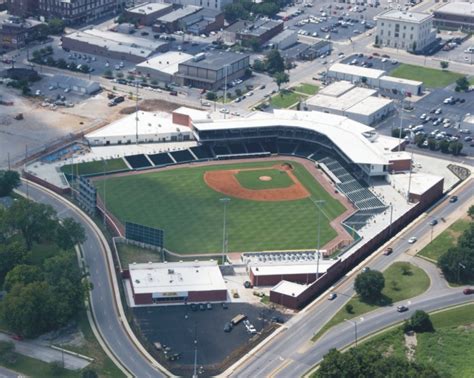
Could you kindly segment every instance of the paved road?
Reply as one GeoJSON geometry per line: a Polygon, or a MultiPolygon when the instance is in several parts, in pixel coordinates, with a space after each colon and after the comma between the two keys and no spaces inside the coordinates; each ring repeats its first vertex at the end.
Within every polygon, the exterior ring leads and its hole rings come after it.
{"type": "MultiPolygon", "coordinates": [[[[118,360],[136,377],[164,377],[164,375],[153,367],[136,348],[125,332],[115,305],[113,290],[108,271],[104,248],[98,236],[89,223],[63,201],[50,194],[40,187],[30,184],[28,190],[30,198],[38,202],[51,205],[58,213],[60,217],[71,217],[84,226],[87,240],[82,246],[85,260],[90,272],[90,279],[94,284],[94,288],[91,292],[91,302],[96,323],[104,339],[118,360]]],[[[26,185],[24,183],[19,189],[26,194],[26,185]]]]}
{"type": "Polygon", "coordinates": [[[21,376],[22,375],[11,370],[7,369],[3,367],[0,367],[0,378],[17,378],[21,376]]]}
{"type": "Polygon", "coordinates": [[[7,334],[0,333],[0,340],[13,342],[15,346],[15,351],[20,354],[43,361],[47,363],[56,362],[63,364],[66,369],[75,370],[83,369],[91,363],[88,360],[59,351],[48,346],[38,344],[33,341],[20,341],[12,340],[7,334]]]}
{"type": "MultiPolygon", "coordinates": [[[[312,335],[324,326],[354,293],[353,282],[357,272],[341,279],[341,283],[337,290],[338,297],[333,301],[324,301],[309,309],[304,313],[295,317],[286,325],[287,329],[277,336],[274,341],[255,354],[239,369],[234,372],[232,376],[241,377],[277,375],[283,377],[293,377],[300,376],[311,367],[318,363],[328,350],[335,347],[341,348],[354,341],[354,333],[350,324],[343,324],[330,330],[323,338],[314,343],[309,342],[312,335]]],[[[474,300],[461,294],[461,288],[455,289],[449,289],[443,284],[438,282],[440,278],[437,268],[430,268],[427,272],[431,277],[433,283],[428,291],[422,295],[411,300],[409,313],[399,314],[395,309],[397,302],[390,307],[381,309],[367,315],[362,321],[358,318],[358,332],[360,336],[366,335],[382,329],[407,317],[416,309],[424,309],[428,311],[474,300]]],[[[368,264],[372,269],[383,270],[399,258],[403,253],[414,253],[417,247],[408,243],[408,238],[414,236],[420,239],[431,232],[428,220],[424,219],[396,239],[391,245],[395,252],[389,256],[381,255],[375,258],[368,264]]],[[[429,214],[438,219],[446,218],[454,211],[469,202],[473,203],[474,183],[472,179],[469,184],[463,187],[458,194],[459,200],[455,203],[444,202],[429,214]]]]}

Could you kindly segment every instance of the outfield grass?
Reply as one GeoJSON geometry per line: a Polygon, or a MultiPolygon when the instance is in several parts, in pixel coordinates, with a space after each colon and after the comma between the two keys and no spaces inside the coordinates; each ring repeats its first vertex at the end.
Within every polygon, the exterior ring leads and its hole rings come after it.
{"type": "Polygon", "coordinates": [[[238,172],[235,176],[242,187],[249,189],[258,190],[267,189],[286,188],[294,184],[292,180],[285,171],[281,171],[276,169],[261,169],[263,170],[258,170],[242,171],[238,172]],[[258,178],[262,176],[267,176],[272,179],[269,181],[263,181],[258,178]]]}
{"type": "Polygon", "coordinates": [[[77,164],[71,165],[73,164],[61,166],[61,171],[66,174],[85,175],[103,173],[105,167],[105,172],[110,172],[129,169],[122,158],[106,160],[106,164],[104,164],[104,161],[95,161],[77,164]]]}
{"type": "Polygon", "coordinates": [[[319,86],[312,84],[307,83],[303,83],[294,88],[295,92],[304,93],[302,94],[311,95],[315,95],[319,90],[319,86]]]}
{"type": "Polygon", "coordinates": [[[288,108],[294,105],[299,102],[302,98],[306,98],[306,96],[301,94],[299,94],[289,90],[281,90],[281,92],[275,95],[270,99],[270,103],[273,108],[288,108]]]}
{"type": "Polygon", "coordinates": [[[331,327],[344,321],[344,319],[350,319],[354,318],[383,306],[406,299],[412,298],[421,294],[427,290],[430,284],[429,276],[420,268],[406,262],[395,262],[386,269],[383,273],[385,280],[385,287],[382,292],[383,296],[379,302],[375,303],[367,303],[363,301],[357,296],[354,297],[347,303],[353,306],[353,311],[349,314],[344,307],[336,313],[332,319],[319,331],[315,335],[312,340],[315,341],[331,327]],[[409,266],[411,273],[406,275],[402,274],[402,266],[409,266]]]}
{"type": "Polygon", "coordinates": [[[430,243],[423,248],[418,254],[424,257],[428,258],[432,260],[437,261],[442,254],[443,254],[449,249],[457,245],[457,240],[462,233],[468,228],[470,223],[468,219],[460,219],[452,224],[452,225],[440,234],[430,243]]]}
{"type": "Polygon", "coordinates": [[[390,72],[390,76],[412,80],[422,81],[427,88],[438,88],[445,87],[455,82],[459,78],[464,76],[464,75],[446,70],[441,70],[406,64],[401,64],[396,68],[390,72]]]}
{"type": "MultiPolygon", "coordinates": [[[[474,303],[464,306],[430,315],[435,331],[426,333],[418,333],[415,355],[416,362],[430,364],[444,376],[451,377],[474,377],[474,348],[471,347],[474,343],[474,303]]],[[[397,357],[406,358],[404,337],[401,327],[387,331],[368,340],[366,346],[397,357]]]]}
{"type": "MultiPolygon", "coordinates": [[[[257,168],[269,168],[278,162],[263,162],[174,169],[129,176],[109,178],[107,182],[107,208],[115,214],[122,222],[129,221],[165,229],[165,247],[177,253],[219,253],[222,247],[223,207],[219,200],[223,195],[209,188],[203,178],[204,172],[211,170],[257,168]]],[[[309,197],[301,200],[276,202],[270,201],[254,201],[232,198],[227,208],[227,219],[229,242],[229,251],[254,251],[316,248],[317,209],[309,197]]],[[[295,175],[311,194],[313,198],[325,200],[324,212],[329,220],[325,216],[321,217],[321,246],[332,239],[337,235],[328,222],[344,212],[343,205],[329,195],[304,167],[292,161],[295,175]]],[[[99,195],[103,195],[103,181],[97,181],[99,195]]]]}

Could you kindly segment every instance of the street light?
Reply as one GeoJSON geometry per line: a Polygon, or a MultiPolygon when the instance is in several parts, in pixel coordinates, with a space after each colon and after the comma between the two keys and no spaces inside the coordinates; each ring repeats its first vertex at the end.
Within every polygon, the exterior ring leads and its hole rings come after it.
{"type": "Polygon", "coordinates": [[[357,327],[357,322],[352,320],[346,319],[343,320],[345,321],[353,325],[354,325],[355,339],[355,345],[356,347],[358,342],[357,327]]]}
{"type": "Polygon", "coordinates": [[[228,202],[230,202],[231,198],[226,197],[219,199],[219,201],[224,204],[223,224],[223,237],[222,256],[222,265],[224,265],[225,258],[227,250],[228,241],[227,239],[226,220],[226,210],[228,202]]]}

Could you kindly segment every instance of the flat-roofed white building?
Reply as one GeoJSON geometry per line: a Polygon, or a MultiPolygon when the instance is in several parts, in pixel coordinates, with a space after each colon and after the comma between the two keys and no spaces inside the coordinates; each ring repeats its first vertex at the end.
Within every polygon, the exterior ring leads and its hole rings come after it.
{"type": "Polygon", "coordinates": [[[356,87],[347,81],[333,83],[327,87],[316,95],[306,100],[305,104],[307,109],[345,116],[349,118],[367,125],[370,125],[382,119],[386,116],[395,108],[392,100],[375,96],[377,91],[372,89],[356,87]]]}
{"type": "Polygon", "coordinates": [[[130,8],[125,10],[125,14],[130,22],[136,22],[142,25],[152,25],[158,17],[165,15],[173,10],[173,4],[154,2],[146,2],[130,8]]]}
{"type": "Polygon", "coordinates": [[[148,77],[149,79],[157,81],[159,85],[164,85],[172,83],[174,79],[174,76],[178,71],[179,64],[192,59],[192,55],[182,52],[171,51],[156,56],[141,63],[136,66],[138,72],[148,77]]]}
{"type": "Polygon", "coordinates": [[[410,12],[398,10],[389,10],[381,14],[376,17],[377,25],[377,30],[375,40],[377,45],[406,50],[411,51],[421,51],[434,42],[436,38],[436,32],[433,28],[433,15],[428,13],[416,12],[410,12]]]}
{"type": "Polygon", "coordinates": [[[219,267],[216,261],[204,261],[168,263],[131,264],[124,276],[129,276],[133,299],[135,305],[205,302],[222,302],[227,300],[227,288],[219,267]]]}
{"type": "Polygon", "coordinates": [[[470,32],[474,31],[474,3],[471,1],[453,1],[443,5],[434,11],[434,25],[437,27],[451,29],[460,29],[463,31],[470,32]]]}
{"type": "Polygon", "coordinates": [[[385,75],[380,78],[379,83],[379,88],[383,90],[403,92],[404,94],[419,95],[423,92],[424,87],[423,86],[423,82],[421,81],[410,80],[406,79],[388,76],[385,75]]]}
{"type": "Polygon", "coordinates": [[[328,76],[340,80],[345,80],[354,83],[365,82],[368,86],[378,87],[380,78],[385,75],[385,71],[371,68],[368,68],[340,63],[335,63],[329,68],[328,72],[328,76]]]}

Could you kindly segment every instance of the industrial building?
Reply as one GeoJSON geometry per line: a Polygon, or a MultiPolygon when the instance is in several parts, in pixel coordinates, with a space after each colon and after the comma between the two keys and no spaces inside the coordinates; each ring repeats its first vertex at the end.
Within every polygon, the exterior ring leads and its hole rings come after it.
{"type": "Polygon", "coordinates": [[[233,0],[166,0],[164,1],[168,3],[177,4],[183,6],[189,5],[198,6],[205,8],[217,10],[224,10],[225,6],[231,4],[232,4],[233,0]]]}
{"type": "Polygon", "coordinates": [[[376,15],[377,29],[375,40],[376,45],[402,49],[409,51],[418,52],[422,51],[436,41],[436,31],[433,27],[433,15],[428,13],[414,12],[410,12],[398,10],[389,10],[377,16],[376,15]]]}
{"type": "Polygon", "coordinates": [[[54,75],[50,83],[60,89],[67,89],[73,92],[81,94],[85,94],[90,95],[98,92],[102,89],[98,82],[84,79],[72,76],[62,75],[54,75]]]}
{"type": "Polygon", "coordinates": [[[156,80],[160,86],[163,86],[174,82],[174,76],[178,71],[179,64],[192,59],[192,55],[182,52],[171,51],[156,56],[141,63],[136,66],[137,73],[143,75],[152,80],[156,80]]]}
{"type": "Polygon", "coordinates": [[[136,63],[140,63],[155,53],[167,51],[169,46],[167,42],[161,41],[153,41],[143,38],[110,31],[104,31],[92,28],[71,33],[62,37],[62,47],[64,48],[83,53],[103,56],[112,59],[123,60],[136,63]]]}
{"type": "Polygon", "coordinates": [[[193,120],[207,119],[207,113],[202,111],[194,110],[191,116],[187,113],[179,110],[171,115],[169,113],[140,111],[126,116],[84,136],[90,145],[114,145],[135,143],[138,139],[138,143],[169,142],[175,142],[192,140],[193,136],[190,128],[183,122],[179,122],[179,120],[190,116],[193,120]]]}
{"type": "Polygon", "coordinates": [[[261,46],[283,31],[284,25],[283,21],[266,19],[267,18],[262,18],[253,22],[241,20],[234,23],[224,30],[223,35],[224,42],[228,44],[233,44],[240,42],[244,45],[251,43],[253,41],[257,41],[261,46]]]}
{"type": "Polygon", "coordinates": [[[165,304],[174,303],[219,302],[223,302],[227,300],[227,288],[218,265],[216,261],[204,261],[168,263],[131,264],[127,273],[129,277],[133,300],[135,305],[165,304]]]}
{"type": "Polygon", "coordinates": [[[376,69],[340,63],[334,63],[328,70],[328,77],[339,80],[345,80],[354,83],[363,83],[368,86],[388,91],[397,91],[405,93],[407,95],[420,95],[423,91],[423,82],[419,81],[410,80],[391,77],[385,74],[385,71],[376,69]]]}
{"type": "Polygon", "coordinates": [[[224,13],[219,10],[216,10],[207,8],[203,8],[198,11],[182,18],[180,22],[182,30],[195,35],[208,34],[212,31],[221,30],[224,26],[224,13]]]}
{"type": "Polygon", "coordinates": [[[145,2],[133,7],[126,9],[124,13],[126,18],[130,22],[148,26],[153,24],[157,18],[169,13],[174,9],[172,4],[152,2],[145,2]]]}
{"type": "Polygon", "coordinates": [[[345,116],[349,118],[367,125],[371,125],[379,121],[384,118],[394,110],[394,105],[392,100],[373,96],[377,94],[377,90],[357,87],[353,84],[347,81],[340,81],[330,85],[305,101],[305,107],[309,110],[321,111],[327,113],[345,116]]]}
{"type": "Polygon", "coordinates": [[[434,26],[440,28],[461,30],[465,32],[474,32],[474,3],[466,1],[465,2],[459,1],[454,1],[442,5],[434,11],[434,26]]]}
{"type": "Polygon", "coordinates": [[[153,26],[153,31],[158,32],[174,33],[175,32],[182,29],[181,20],[188,16],[193,14],[204,8],[200,7],[191,5],[186,5],[181,8],[179,8],[167,14],[157,18],[153,26]]]}
{"type": "Polygon", "coordinates": [[[249,65],[249,55],[230,52],[215,52],[213,53],[202,53],[198,54],[186,62],[180,63],[178,72],[175,76],[176,80],[179,85],[191,86],[206,89],[215,90],[223,86],[226,80],[230,83],[232,80],[240,78],[244,76],[249,65]]]}
{"type": "Polygon", "coordinates": [[[295,30],[287,29],[281,32],[271,39],[268,43],[268,47],[277,49],[282,50],[287,49],[287,48],[296,44],[298,40],[297,37],[297,33],[295,30]]]}

